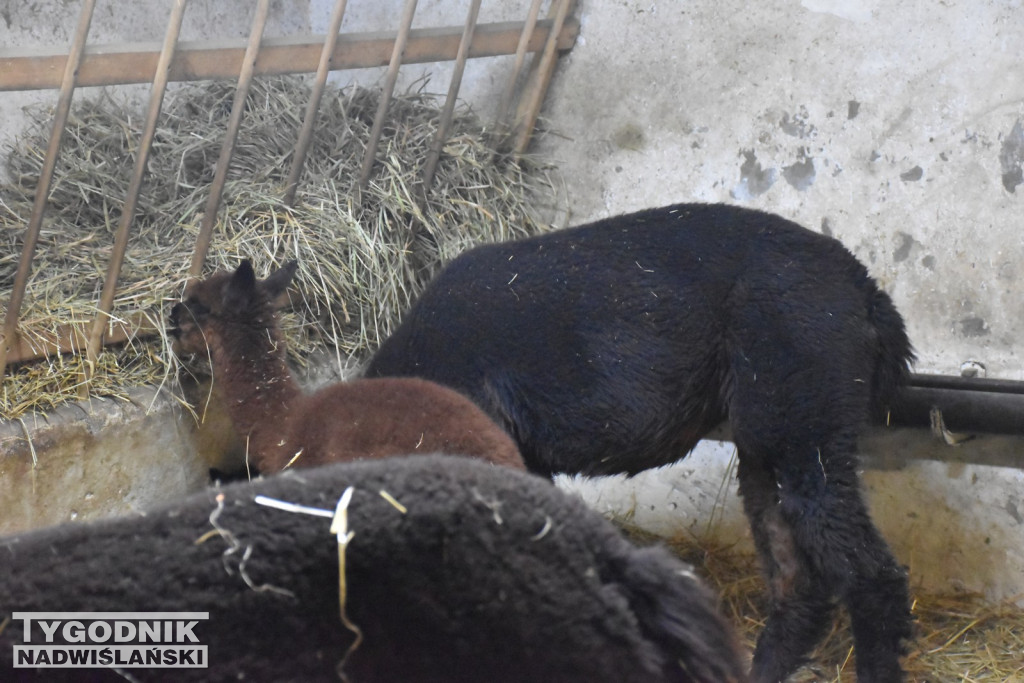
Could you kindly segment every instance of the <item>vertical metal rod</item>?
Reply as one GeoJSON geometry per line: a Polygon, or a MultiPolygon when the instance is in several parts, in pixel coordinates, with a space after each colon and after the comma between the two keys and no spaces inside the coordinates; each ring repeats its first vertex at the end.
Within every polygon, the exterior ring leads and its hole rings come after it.
{"type": "Polygon", "coordinates": [[[385,82],[365,153],[362,166],[358,188],[361,194],[367,189],[386,115],[397,79],[399,70],[416,8],[417,0],[407,0],[404,8],[398,33],[396,37],[388,70],[386,76],[385,82]]]}
{"type": "Polygon", "coordinates": [[[32,212],[25,234],[22,253],[15,276],[11,296],[6,310],[0,346],[0,378],[4,374],[8,355],[17,333],[20,312],[48,198],[55,168],[73,97],[78,71],[95,7],[95,0],[84,0],[64,71],[52,129],[42,168],[38,179],[32,212]]]}
{"type": "Polygon", "coordinates": [[[510,106],[523,66],[528,45],[535,29],[542,0],[533,0],[521,33],[515,54],[514,64],[508,83],[497,108],[494,121],[494,141],[511,128],[508,119],[510,106]]]}
{"type": "Polygon", "coordinates": [[[303,124],[294,153],[292,164],[287,181],[284,202],[289,205],[293,205],[298,184],[315,127],[318,111],[330,69],[330,60],[334,52],[340,28],[348,0],[336,0],[329,22],[328,30],[321,53],[311,94],[306,110],[303,124]]]}
{"type": "Polygon", "coordinates": [[[269,0],[259,0],[254,17],[246,50],[241,67],[232,108],[216,167],[215,174],[205,208],[200,230],[194,250],[189,273],[193,278],[200,275],[210,245],[224,186],[232,157],[254,71],[254,64],[257,58],[269,10],[269,0]]]}
{"type": "Polygon", "coordinates": [[[556,60],[556,50],[558,39],[569,11],[574,2],[573,0],[561,0],[549,37],[542,54],[538,69],[533,74],[535,80],[532,87],[526,94],[527,100],[521,110],[523,114],[519,119],[519,127],[514,150],[516,154],[524,153],[533,131],[546,90],[552,75],[556,60]]]}
{"type": "MultiPolygon", "coordinates": [[[[187,0],[175,0],[173,6],[152,86],[148,111],[125,201],[115,238],[112,254],[100,300],[98,313],[91,332],[87,349],[86,380],[90,378],[103,341],[103,335],[113,304],[117,282],[126,252],[130,227],[137,207],[138,199],[168,80],[168,71],[174,55],[187,0]]],[[[87,392],[87,381],[81,385],[87,392]]]]}
{"type": "Polygon", "coordinates": [[[451,123],[462,79],[470,45],[472,41],[479,13],[481,0],[472,0],[457,53],[456,60],[450,85],[445,103],[439,119],[439,125],[429,151],[423,174],[423,194],[426,195],[430,188],[451,123]]]}

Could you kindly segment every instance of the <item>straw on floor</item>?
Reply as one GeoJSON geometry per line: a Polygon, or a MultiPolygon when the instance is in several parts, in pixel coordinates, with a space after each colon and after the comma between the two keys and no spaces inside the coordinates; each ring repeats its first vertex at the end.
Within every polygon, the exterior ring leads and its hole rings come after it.
{"type": "MultiPolygon", "coordinates": [[[[913,595],[917,634],[904,661],[909,683],[1001,683],[1024,680],[1024,610],[1011,600],[995,604],[974,593],[933,593],[916,590],[913,595]]],[[[663,540],[637,528],[627,520],[617,521],[630,537],[641,543],[661,542],[694,567],[720,597],[722,610],[736,626],[742,640],[751,652],[766,618],[766,591],[759,574],[755,556],[750,552],[682,535],[663,540]]],[[[811,661],[790,678],[790,683],[852,683],[856,682],[854,656],[848,622],[844,616],[838,615],[830,632],[814,654],[811,661]]]]}

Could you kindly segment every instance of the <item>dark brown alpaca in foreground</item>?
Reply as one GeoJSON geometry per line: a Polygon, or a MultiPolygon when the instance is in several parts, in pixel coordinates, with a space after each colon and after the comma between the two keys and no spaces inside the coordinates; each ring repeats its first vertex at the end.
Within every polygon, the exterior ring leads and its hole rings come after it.
{"type": "Polygon", "coordinates": [[[247,458],[264,475],[279,471],[292,463],[296,466],[314,466],[329,462],[435,452],[473,456],[523,470],[524,464],[513,441],[471,401],[454,391],[428,381],[410,378],[364,379],[330,385],[312,394],[304,394],[287,367],[284,342],[277,325],[274,302],[289,286],[298,264],[291,262],[263,280],[257,280],[249,260],[244,260],[234,273],[220,272],[187,287],[185,299],[174,306],[170,321],[176,352],[207,355],[236,431],[247,443],[247,458]]]}
{"type": "MultiPolygon", "coordinates": [[[[21,647],[45,640],[38,618],[31,623],[31,643],[24,640],[31,613],[68,610],[207,612],[210,620],[197,623],[195,635],[209,653],[208,668],[131,669],[132,681],[244,681],[474,683],[744,683],[742,651],[728,622],[717,612],[715,599],[684,563],[661,547],[637,547],[582,501],[538,477],[462,457],[428,455],[332,465],[206,490],[158,511],[93,522],[77,522],[0,539],[0,618],[15,614],[8,628],[0,628],[0,669],[6,681],[46,683],[123,682],[126,677],[111,669],[13,668],[21,647]],[[345,554],[346,617],[363,634],[359,646],[339,615],[339,550],[328,520],[256,505],[255,495],[325,509],[352,487],[347,526],[354,534],[345,554]],[[404,514],[378,493],[383,490],[407,507],[404,514]]],[[[78,648],[65,628],[55,628],[53,649],[78,648]]]]}

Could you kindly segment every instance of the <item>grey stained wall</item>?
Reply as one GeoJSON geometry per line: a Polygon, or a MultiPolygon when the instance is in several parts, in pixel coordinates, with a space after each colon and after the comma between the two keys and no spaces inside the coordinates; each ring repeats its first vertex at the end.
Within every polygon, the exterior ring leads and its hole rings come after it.
{"type": "MultiPolygon", "coordinates": [[[[558,161],[573,223],[679,201],[730,202],[769,210],[839,238],[864,261],[903,311],[920,358],[918,371],[957,374],[964,363],[980,364],[989,377],[1024,380],[1021,339],[1024,314],[1024,8],[1020,1],[906,2],[816,0],[752,3],[735,0],[581,0],[577,13],[583,26],[575,49],[562,58],[543,112],[549,134],[538,149],[558,161]]],[[[864,473],[873,513],[917,584],[932,588],[967,587],[999,598],[1024,591],[1024,477],[1022,470],[920,461],[864,473]]],[[[732,445],[711,443],[686,462],[626,481],[561,481],[601,509],[626,514],[666,533],[683,529],[741,539],[746,536],[731,476],[732,445]]],[[[45,0],[36,3],[0,2],[0,45],[66,44],[78,5],[45,0]]],[[[101,0],[92,37],[102,41],[160,39],[167,2],[123,3],[101,0]]],[[[252,3],[193,0],[186,16],[186,37],[246,35],[252,3]]],[[[270,32],[323,31],[329,10],[329,0],[275,2],[270,32]]],[[[509,60],[470,63],[463,95],[487,114],[504,85],[509,60]]],[[[402,0],[351,0],[345,28],[368,30],[394,25],[402,0]]],[[[947,446],[918,434],[872,441],[866,447],[877,456],[912,451],[927,457],[942,457],[947,446]]],[[[418,25],[461,24],[467,3],[454,0],[421,0],[418,25]]],[[[19,109],[26,101],[55,101],[54,93],[23,95],[0,93],[3,141],[17,131],[19,109]]],[[[505,0],[484,2],[481,21],[510,19],[505,0]]],[[[442,93],[447,87],[447,67],[434,66],[429,88],[442,93]]],[[[168,476],[172,492],[194,487],[194,470],[192,474],[168,476]]],[[[66,507],[37,517],[40,522],[66,519],[75,504],[66,507]]],[[[1000,449],[1024,453],[1021,439],[999,444],[1000,449]]],[[[402,83],[414,83],[424,69],[406,70],[402,83]]],[[[25,469],[7,462],[0,476],[25,469]]],[[[378,78],[379,70],[358,74],[364,82],[378,78]]],[[[114,481],[109,496],[125,489],[114,481]]],[[[141,492],[128,507],[144,504],[141,492]]]]}
{"type": "MultiPolygon", "coordinates": [[[[677,201],[729,202],[769,210],[840,239],[865,262],[903,312],[919,356],[917,371],[958,374],[963,364],[982,364],[989,377],[1024,380],[1024,178],[1024,9],[1021,2],[986,1],[941,3],[822,0],[780,2],[583,0],[581,36],[573,52],[563,58],[543,113],[554,131],[542,148],[559,160],[575,223],[677,201]]],[[[1016,469],[918,461],[897,467],[867,471],[864,477],[873,514],[917,585],[933,589],[965,587],[999,597],[1019,594],[1024,568],[1024,475],[1016,469]]],[[[563,482],[600,508],[669,532],[680,529],[744,540],[745,528],[730,473],[733,446],[711,444],[681,465],[650,472],[631,481],[563,482]]],[[[878,456],[950,457],[949,447],[923,433],[871,440],[864,449],[878,456]]],[[[1024,460],[1024,441],[1010,439],[1000,447],[1024,460]]],[[[957,456],[984,448],[977,440],[960,447],[957,456]]]]}
{"type": "Polygon", "coordinates": [[[1020,341],[1024,333],[1024,179],[1024,9],[1019,2],[896,3],[865,0],[746,3],[701,1],[583,2],[581,41],[562,63],[545,111],[553,127],[569,140],[553,140],[547,149],[559,158],[577,221],[677,201],[728,201],[773,211],[840,239],[864,261],[904,311],[924,369],[956,373],[965,360],[981,361],[992,376],[1024,380],[1020,341]]]}

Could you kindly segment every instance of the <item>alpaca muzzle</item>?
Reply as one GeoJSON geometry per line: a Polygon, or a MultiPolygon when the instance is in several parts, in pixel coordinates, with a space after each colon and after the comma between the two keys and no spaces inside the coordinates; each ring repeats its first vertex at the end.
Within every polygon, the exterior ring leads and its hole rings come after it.
{"type": "Polygon", "coordinates": [[[175,339],[179,339],[182,332],[180,325],[181,316],[184,312],[184,303],[177,303],[171,310],[168,320],[167,334],[171,336],[175,339]]]}

